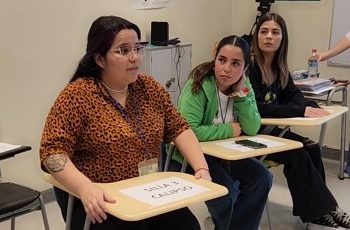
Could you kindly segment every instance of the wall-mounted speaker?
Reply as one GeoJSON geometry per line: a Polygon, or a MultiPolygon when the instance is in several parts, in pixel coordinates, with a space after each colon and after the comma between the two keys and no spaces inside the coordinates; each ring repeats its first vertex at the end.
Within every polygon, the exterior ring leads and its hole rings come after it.
{"type": "Polygon", "coordinates": [[[166,43],[169,39],[169,27],[168,22],[157,22],[153,21],[152,23],[151,21],[151,43],[152,45],[165,46],[168,44],[166,43]]]}

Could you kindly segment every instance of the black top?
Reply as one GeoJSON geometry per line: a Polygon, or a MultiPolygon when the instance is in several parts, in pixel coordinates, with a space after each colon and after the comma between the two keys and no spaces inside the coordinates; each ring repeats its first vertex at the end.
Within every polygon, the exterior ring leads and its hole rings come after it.
{"type": "Polygon", "coordinates": [[[319,107],[316,102],[306,99],[300,90],[295,86],[290,74],[289,75],[288,82],[287,86],[283,90],[279,82],[275,81],[271,86],[267,86],[263,81],[262,77],[262,73],[258,64],[253,62],[248,70],[247,74],[249,77],[252,86],[255,93],[256,100],[260,114],[262,118],[279,118],[300,117],[304,117],[305,109],[308,105],[309,106],[317,108],[319,107]]]}

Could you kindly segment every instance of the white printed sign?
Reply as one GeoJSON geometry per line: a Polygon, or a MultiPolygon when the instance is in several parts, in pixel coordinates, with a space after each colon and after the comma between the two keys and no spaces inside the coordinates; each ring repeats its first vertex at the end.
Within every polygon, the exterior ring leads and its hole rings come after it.
{"type": "Polygon", "coordinates": [[[187,198],[192,197],[210,190],[200,185],[198,185],[177,177],[170,177],[165,179],[154,182],[133,187],[126,189],[120,190],[120,192],[126,195],[138,200],[149,204],[153,206],[158,206],[178,201],[187,198]]]}

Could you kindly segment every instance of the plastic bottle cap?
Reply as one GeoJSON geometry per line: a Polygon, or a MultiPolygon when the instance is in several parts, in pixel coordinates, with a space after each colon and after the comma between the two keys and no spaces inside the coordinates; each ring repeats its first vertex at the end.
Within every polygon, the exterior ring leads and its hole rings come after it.
{"type": "Polygon", "coordinates": [[[312,52],[317,52],[317,50],[318,49],[314,48],[313,47],[312,52]]]}

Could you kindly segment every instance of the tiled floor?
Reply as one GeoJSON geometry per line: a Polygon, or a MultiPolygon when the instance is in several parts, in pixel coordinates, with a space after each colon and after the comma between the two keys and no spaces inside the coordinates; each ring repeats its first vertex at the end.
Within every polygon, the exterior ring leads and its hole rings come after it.
{"type": "MultiPolygon", "coordinates": [[[[292,216],[292,208],[291,198],[286,183],[285,179],[282,173],[282,167],[272,169],[274,177],[273,187],[269,196],[270,204],[270,211],[273,229],[278,230],[291,230],[306,229],[298,217],[292,216]]],[[[337,179],[338,167],[337,161],[324,160],[326,170],[327,182],[328,186],[333,193],[341,207],[350,214],[350,180],[348,179],[342,181],[337,179]]],[[[29,230],[27,229],[43,230],[43,224],[40,212],[33,212],[17,218],[16,225],[16,230],[29,230]]],[[[46,205],[50,227],[51,230],[60,230],[64,229],[64,224],[57,203],[53,202],[46,205]]],[[[191,206],[191,208],[202,224],[204,219],[208,214],[205,205],[201,203],[191,206]]],[[[0,229],[5,230],[10,229],[10,221],[0,223],[0,229]]],[[[265,214],[264,214],[261,225],[263,229],[268,229],[268,227],[265,214]]]]}

